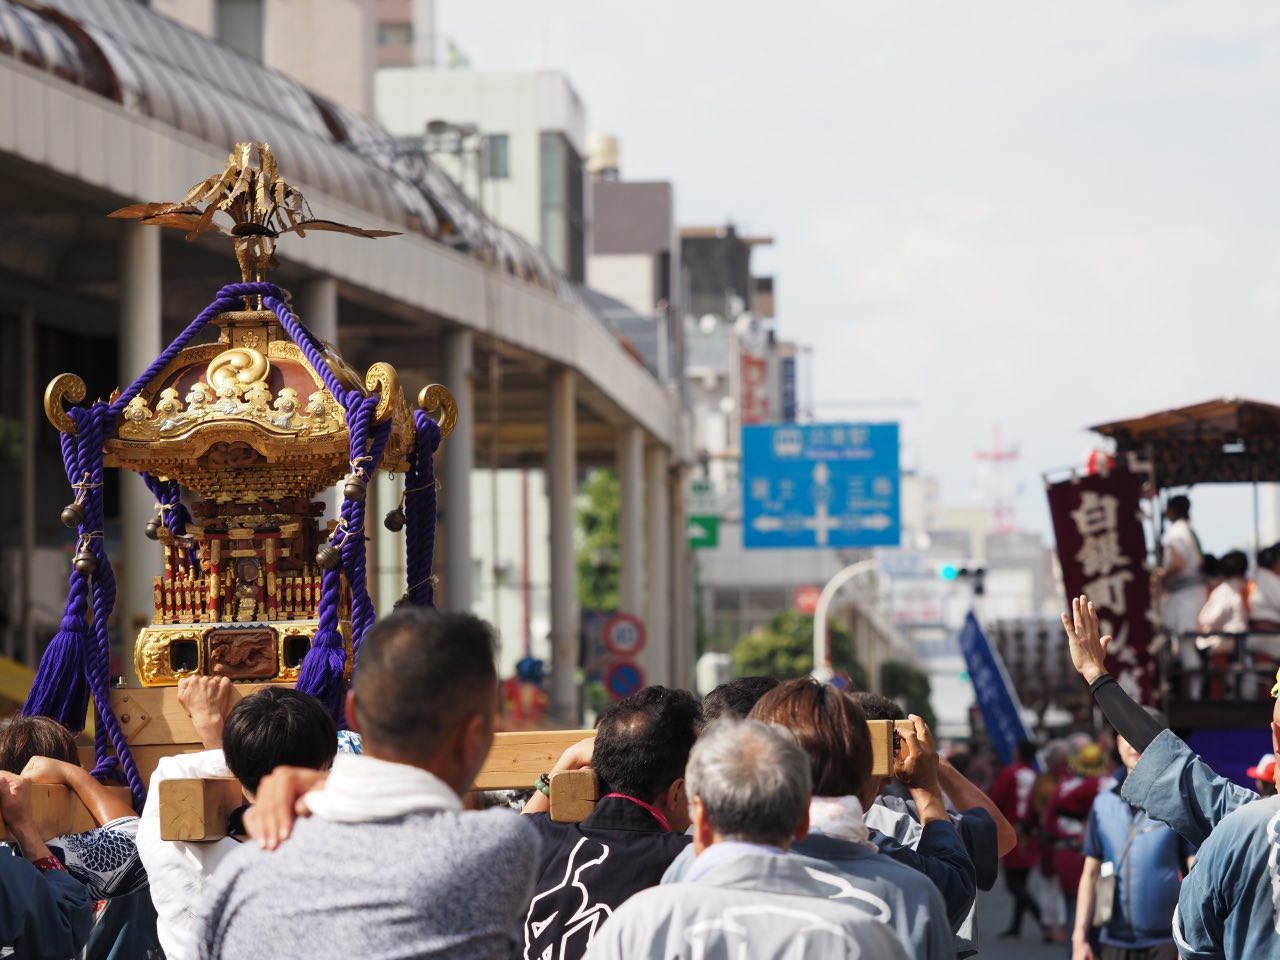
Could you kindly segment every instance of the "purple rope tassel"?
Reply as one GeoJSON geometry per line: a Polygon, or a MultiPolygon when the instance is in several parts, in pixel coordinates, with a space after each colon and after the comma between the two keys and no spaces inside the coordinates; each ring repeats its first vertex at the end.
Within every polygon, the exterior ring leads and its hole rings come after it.
{"type": "Polygon", "coordinates": [[[409,601],[415,605],[434,607],[434,585],[432,577],[436,516],[437,489],[434,468],[434,456],[441,442],[441,434],[438,424],[423,411],[415,410],[416,443],[410,457],[410,469],[406,477],[405,509],[407,522],[406,543],[406,571],[409,601]]]}

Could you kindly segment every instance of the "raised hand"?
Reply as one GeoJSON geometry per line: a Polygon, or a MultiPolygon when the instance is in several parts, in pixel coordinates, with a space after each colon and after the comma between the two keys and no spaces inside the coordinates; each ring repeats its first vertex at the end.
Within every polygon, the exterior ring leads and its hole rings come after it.
{"type": "Polygon", "coordinates": [[[1112,640],[1111,636],[1102,636],[1096,609],[1085,595],[1072,599],[1072,611],[1070,616],[1063,612],[1061,619],[1068,638],[1070,655],[1075,669],[1090,684],[1106,671],[1105,660],[1107,649],[1112,640]]]}
{"type": "Polygon", "coordinates": [[[327,772],[308,768],[279,766],[261,780],[252,805],[243,818],[246,830],[262,849],[272,850],[289,837],[293,823],[298,816],[309,816],[310,812],[305,803],[305,795],[323,784],[327,778],[327,772]]]}
{"type": "Polygon", "coordinates": [[[232,689],[231,681],[225,677],[210,677],[197,675],[180,678],[178,686],[178,700],[191,718],[198,736],[206,749],[216,749],[222,746],[222,733],[232,689]]]}

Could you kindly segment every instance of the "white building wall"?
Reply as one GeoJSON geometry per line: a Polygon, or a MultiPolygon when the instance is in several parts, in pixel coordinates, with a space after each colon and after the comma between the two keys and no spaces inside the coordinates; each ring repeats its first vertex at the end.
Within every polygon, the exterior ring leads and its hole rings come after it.
{"type": "MultiPolygon", "coordinates": [[[[375,8],[371,0],[323,0],[322,5],[312,0],[263,0],[263,61],[333,101],[366,116],[372,116],[374,105],[373,82],[376,48],[375,8]]],[[[152,10],[180,23],[205,36],[217,39],[217,0],[150,0],[152,10]]]]}
{"type": "Polygon", "coordinates": [[[282,71],[323,96],[366,117],[372,117],[374,112],[374,72],[376,52],[375,6],[368,0],[324,0],[323,5],[310,0],[266,0],[264,21],[263,58],[266,64],[282,71]]]}
{"type": "MultiPolygon", "coordinates": [[[[540,134],[544,131],[561,131],[581,154],[585,137],[584,110],[580,99],[564,75],[554,71],[541,72],[446,70],[416,67],[387,67],[376,72],[376,110],[379,121],[391,132],[402,137],[423,137],[427,122],[434,119],[475,124],[483,135],[504,134],[508,137],[509,178],[486,180],[481,204],[492,217],[536,245],[541,243],[541,171],[540,134]]],[[[466,158],[462,169],[454,158],[438,153],[434,157],[475,198],[477,181],[473,158],[466,158]]]]}
{"type": "Polygon", "coordinates": [[[658,298],[655,283],[654,256],[643,254],[592,254],[587,260],[586,276],[587,285],[621,301],[639,314],[647,316],[653,313],[658,298]]]}

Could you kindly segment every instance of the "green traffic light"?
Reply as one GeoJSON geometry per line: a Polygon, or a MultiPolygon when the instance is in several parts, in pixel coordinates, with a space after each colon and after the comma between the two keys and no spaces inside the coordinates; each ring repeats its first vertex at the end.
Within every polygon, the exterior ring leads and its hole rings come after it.
{"type": "Polygon", "coordinates": [[[956,580],[959,574],[958,568],[952,564],[944,564],[939,571],[942,579],[949,581],[956,580]]]}

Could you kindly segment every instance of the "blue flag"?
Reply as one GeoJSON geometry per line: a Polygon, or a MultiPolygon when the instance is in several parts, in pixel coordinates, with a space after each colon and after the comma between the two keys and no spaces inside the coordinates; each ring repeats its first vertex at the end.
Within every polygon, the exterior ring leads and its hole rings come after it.
{"type": "Polygon", "coordinates": [[[1018,742],[1029,739],[1021,718],[1021,705],[999,655],[980,626],[974,614],[970,612],[961,631],[959,641],[986,728],[995,749],[1005,764],[1014,762],[1018,742]]]}

